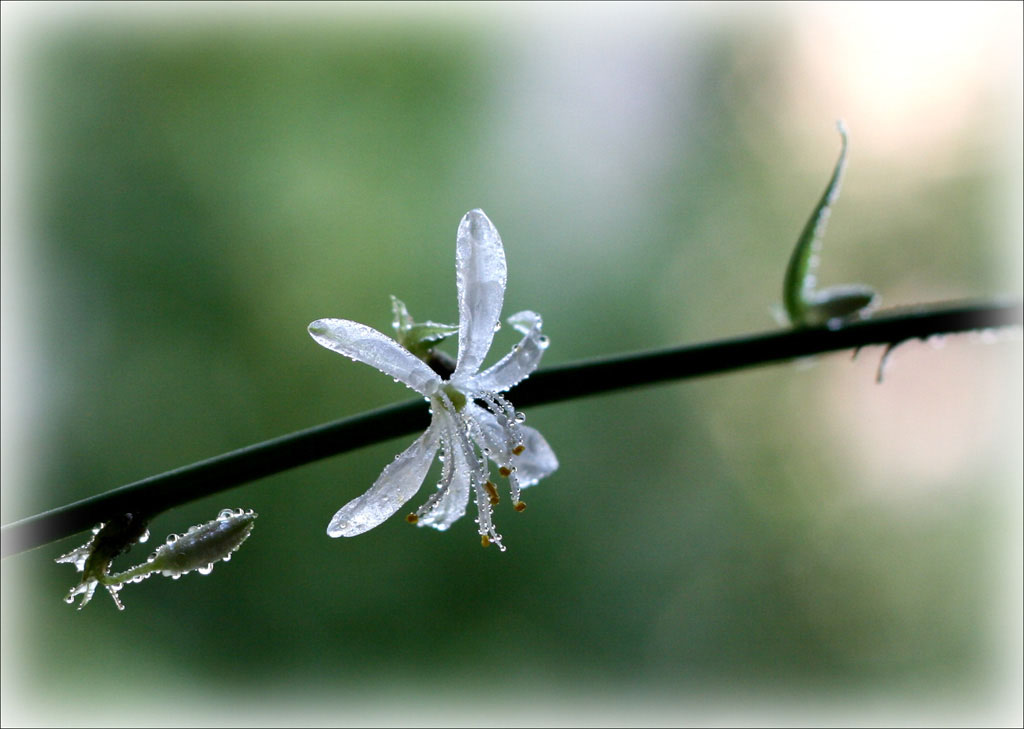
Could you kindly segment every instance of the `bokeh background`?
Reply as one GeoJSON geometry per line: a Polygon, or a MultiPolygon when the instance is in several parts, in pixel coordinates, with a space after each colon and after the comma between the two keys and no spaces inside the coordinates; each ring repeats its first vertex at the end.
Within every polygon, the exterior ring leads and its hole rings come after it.
{"type": "MultiPolygon", "coordinates": [[[[822,283],[869,282],[889,306],[1021,294],[1021,4],[627,4],[587,5],[3,5],[3,523],[251,443],[411,397],[388,378],[318,347],[304,329],[315,317],[348,317],[387,331],[393,292],[421,319],[455,321],[454,232],[466,209],[484,207],[504,237],[510,272],[505,311],[539,310],[552,343],[544,364],[772,329],[789,249],[836,161],[838,117],[850,127],[849,172],[825,242],[822,283]]],[[[1019,334],[967,335],[899,346],[876,385],[877,349],[529,409],[561,460],[561,470],[527,493],[527,513],[496,512],[509,552],[481,549],[470,516],[442,535],[394,520],[357,539],[329,540],[323,531],[334,510],[364,490],[411,437],[381,444],[222,493],[162,515],[152,524],[155,540],[239,505],[260,513],[253,536],[230,563],[177,582],[158,578],[125,589],[123,614],[102,593],[81,613],[61,601],[76,575],[52,559],[85,540],[85,534],[3,561],[3,724],[414,724],[1017,723],[1021,722],[1021,346],[1019,334]]],[[[508,327],[496,338],[496,354],[515,340],[508,327]]]]}

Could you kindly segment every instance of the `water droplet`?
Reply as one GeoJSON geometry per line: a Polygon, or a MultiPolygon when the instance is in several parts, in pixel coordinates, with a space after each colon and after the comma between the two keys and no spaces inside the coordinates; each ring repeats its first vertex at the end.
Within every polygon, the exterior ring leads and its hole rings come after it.
{"type": "Polygon", "coordinates": [[[522,412],[515,412],[515,422],[520,425],[526,421],[526,415],[522,412]]]}
{"type": "Polygon", "coordinates": [[[999,335],[997,330],[993,328],[984,328],[978,333],[983,344],[993,344],[999,342],[999,335]]]}
{"type": "Polygon", "coordinates": [[[179,535],[175,534],[171,534],[166,538],[165,543],[169,546],[173,545],[179,540],[179,535]]]}
{"type": "Polygon", "coordinates": [[[202,575],[207,575],[211,573],[213,569],[214,565],[212,563],[202,567],[200,567],[196,570],[202,575]]]}
{"type": "Polygon", "coordinates": [[[541,335],[536,342],[541,349],[545,349],[549,346],[550,342],[549,338],[545,335],[541,335]]]}
{"type": "Polygon", "coordinates": [[[229,509],[224,509],[219,512],[217,519],[220,521],[223,521],[231,518],[236,515],[233,510],[229,509]]]}
{"type": "Polygon", "coordinates": [[[494,332],[498,332],[501,328],[501,324],[500,322],[496,322],[494,326],[494,332]]]}

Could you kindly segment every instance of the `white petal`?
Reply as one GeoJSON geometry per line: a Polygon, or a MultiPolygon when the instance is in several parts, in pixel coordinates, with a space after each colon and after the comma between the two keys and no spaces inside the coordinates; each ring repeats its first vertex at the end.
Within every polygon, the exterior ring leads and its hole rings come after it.
{"type": "Polygon", "coordinates": [[[430,526],[442,531],[447,530],[454,522],[465,514],[470,492],[470,468],[466,461],[462,448],[454,445],[450,450],[449,456],[452,460],[453,476],[447,492],[432,510],[418,521],[417,526],[430,526]]]}
{"type": "Polygon", "coordinates": [[[423,395],[428,396],[436,391],[441,382],[440,377],[423,362],[391,338],[366,325],[343,319],[321,319],[311,323],[308,328],[310,334],[322,346],[345,355],[354,360],[368,364],[389,375],[423,395]]]}
{"type": "Polygon", "coordinates": [[[475,209],[466,214],[460,223],[457,236],[456,266],[459,312],[459,345],[456,369],[452,379],[465,378],[477,373],[490,346],[502,307],[507,271],[501,238],[492,223],[481,210],[475,209]]]}
{"type": "Polygon", "coordinates": [[[497,465],[506,465],[511,457],[511,464],[516,468],[516,475],[522,488],[533,485],[556,470],[559,464],[556,456],[544,437],[536,429],[523,425],[516,426],[523,436],[524,451],[519,455],[513,455],[508,451],[506,432],[495,416],[490,412],[474,404],[467,404],[468,412],[478,425],[483,442],[478,444],[497,465]]]}
{"type": "Polygon", "coordinates": [[[533,428],[526,426],[519,426],[524,438],[525,449],[520,455],[512,457],[512,462],[515,467],[520,487],[524,488],[535,484],[541,479],[553,473],[559,466],[558,460],[549,444],[540,432],[533,428]]]}
{"type": "Polygon", "coordinates": [[[484,391],[497,392],[504,392],[524,379],[536,369],[548,344],[547,338],[541,331],[542,321],[539,315],[531,311],[523,311],[509,318],[507,322],[526,335],[505,357],[472,380],[472,386],[484,391]]]}
{"type": "Polygon", "coordinates": [[[425,433],[386,467],[370,489],[341,508],[333,517],[327,529],[328,536],[334,537],[358,535],[379,525],[402,507],[419,489],[429,469],[438,448],[437,428],[432,423],[425,433]]]}

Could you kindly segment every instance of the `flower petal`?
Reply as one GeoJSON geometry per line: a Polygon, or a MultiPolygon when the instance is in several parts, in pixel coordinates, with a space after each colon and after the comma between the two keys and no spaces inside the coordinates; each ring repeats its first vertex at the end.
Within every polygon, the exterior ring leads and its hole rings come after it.
{"type": "Polygon", "coordinates": [[[548,338],[541,333],[542,321],[539,315],[531,311],[522,311],[508,318],[508,322],[525,336],[505,357],[472,380],[472,386],[484,391],[495,392],[503,392],[509,389],[527,377],[536,369],[544,352],[548,345],[548,338]]]}
{"type": "Polygon", "coordinates": [[[447,493],[441,498],[433,509],[418,521],[417,526],[430,526],[442,531],[447,530],[454,522],[465,514],[470,492],[470,479],[471,469],[467,462],[462,448],[454,445],[450,450],[449,456],[452,460],[452,479],[449,485],[447,493]]]}
{"type": "Polygon", "coordinates": [[[386,466],[372,487],[363,494],[342,507],[333,517],[327,529],[328,536],[334,537],[358,535],[376,527],[400,509],[419,489],[429,469],[438,448],[437,428],[433,424],[410,446],[386,466]]]}
{"type": "Polygon", "coordinates": [[[521,488],[533,485],[556,470],[559,464],[554,452],[541,433],[535,429],[524,425],[517,426],[523,437],[524,451],[519,455],[514,455],[509,452],[505,430],[492,413],[474,404],[467,404],[466,408],[479,427],[479,434],[484,442],[477,442],[492,461],[500,465],[512,464],[516,470],[516,475],[521,488]]]}
{"type": "Polygon", "coordinates": [[[308,328],[310,334],[322,346],[374,367],[425,396],[429,396],[436,391],[441,382],[440,377],[425,364],[391,338],[368,326],[352,321],[340,319],[320,319],[311,323],[308,328]]]}
{"type": "Polygon", "coordinates": [[[527,426],[520,426],[524,439],[525,450],[519,455],[512,458],[512,462],[515,467],[520,487],[524,488],[535,484],[541,479],[551,474],[558,468],[559,464],[553,450],[539,431],[527,426]]]}
{"type": "Polygon", "coordinates": [[[457,236],[456,266],[459,310],[459,344],[456,370],[452,377],[453,381],[477,374],[491,344],[502,306],[507,274],[506,262],[501,239],[496,229],[481,209],[475,209],[466,214],[460,223],[457,236]]]}

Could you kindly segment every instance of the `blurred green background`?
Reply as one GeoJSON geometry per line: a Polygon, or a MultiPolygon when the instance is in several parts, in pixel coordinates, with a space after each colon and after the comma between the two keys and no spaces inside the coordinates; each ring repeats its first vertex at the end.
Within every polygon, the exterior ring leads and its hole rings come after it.
{"type": "MultiPolygon", "coordinates": [[[[399,295],[418,319],[455,321],[454,235],[462,213],[482,206],[502,233],[510,268],[505,314],[529,307],[541,313],[552,342],[544,364],[772,329],[789,249],[828,177],[840,146],[833,122],[843,117],[852,134],[847,178],[825,242],[822,283],[869,282],[890,305],[1021,293],[1021,5],[298,5],[4,6],[3,523],[254,442],[411,397],[387,377],[317,347],[304,328],[313,318],[344,317],[389,330],[389,294],[399,295]]],[[[265,479],[161,515],[152,525],[155,540],[240,505],[260,513],[253,536],[230,563],[177,582],[156,578],[123,591],[124,614],[102,593],[81,613],[61,601],[76,575],[52,559],[85,540],[85,534],[3,561],[3,724],[349,723],[678,723],[959,717],[1019,723],[1021,654],[1021,338],[977,335],[900,346],[876,385],[877,349],[530,409],[526,415],[558,452],[561,469],[526,494],[531,508],[520,516],[503,503],[495,515],[509,552],[480,549],[471,516],[443,534],[392,521],[356,539],[329,540],[323,531],[334,510],[366,489],[409,437],[265,479]]],[[[496,355],[515,341],[507,327],[496,339],[496,355]]],[[[146,557],[144,544],[119,565],[146,557]]]]}

